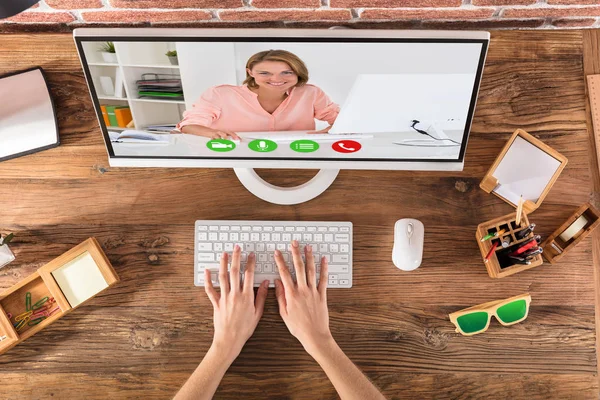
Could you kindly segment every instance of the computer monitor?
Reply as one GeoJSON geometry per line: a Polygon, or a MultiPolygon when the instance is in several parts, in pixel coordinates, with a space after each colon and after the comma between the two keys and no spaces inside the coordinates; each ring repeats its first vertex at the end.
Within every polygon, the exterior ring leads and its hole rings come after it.
{"type": "MultiPolygon", "coordinates": [[[[240,172],[249,168],[299,168],[331,170],[348,169],[437,170],[461,170],[489,41],[488,32],[361,30],[343,29],[323,30],[229,29],[83,28],[74,30],[75,40],[105,141],[111,166],[160,167],[234,167],[242,180],[256,174],[240,172]],[[233,132],[242,140],[231,140],[222,133],[233,132]],[[210,135],[221,135],[226,139],[211,139],[210,135]]],[[[291,203],[298,192],[286,190],[289,198],[283,202],[291,203]]],[[[281,194],[281,190],[271,187],[266,189],[281,194]]]]}

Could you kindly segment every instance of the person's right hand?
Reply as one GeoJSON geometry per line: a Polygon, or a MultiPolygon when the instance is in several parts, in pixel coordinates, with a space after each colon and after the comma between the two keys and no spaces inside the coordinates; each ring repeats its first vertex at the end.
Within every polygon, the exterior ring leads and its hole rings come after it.
{"type": "Polygon", "coordinates": [[[322,346],[329,344],[333,339],[330,332],[326,292],[328,280],[328,267],[327,260],[323,257],[321,261],[320,281],[318,287],[316,283],[316,270],[313,253],[312,246],[308,245],[304,249],[307,262],[303,262],[297,241],[292,241],[292,248],[293,261],[297,278],[296,284],[293,280],[280,251],[275,250],[275,260],[278,267],[281,280],[275,280],[276,295],[279,305],[280,314],[291,334],[299,340],[307,352],[314,357],[315,352],[322,346]]]}
{"type": "Polygon", "coordinates": [[[218,130],[212,129],[211,128],[212,132],[207,132],[207,137],[211,138],[212,139],[226,139],[237,140],[241,141],[241,139],[235,132],[227,130],[218,130]]]}

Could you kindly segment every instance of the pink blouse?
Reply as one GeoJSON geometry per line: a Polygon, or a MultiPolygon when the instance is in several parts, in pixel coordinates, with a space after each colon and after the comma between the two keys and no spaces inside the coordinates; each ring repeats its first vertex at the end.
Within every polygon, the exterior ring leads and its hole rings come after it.
{"type": "Polygon", "coordinates": [[[331,126],[339,114],[340,107],[335,103],[318,87],[309,84],[299,87],[295,87],[290,90],[287,97],[272,114],[263,109],[258,100],[258,95],[245,86],[222,85],[213,87],[203,93],[191,110],[186,110],[183,114],[183,120],[176,125],[178,130],[187,125],[200,125],[219,130],[227,130],[236,132],[255,131],[278,131],[315,130],[315,119],[327,121],[331,126]]]}

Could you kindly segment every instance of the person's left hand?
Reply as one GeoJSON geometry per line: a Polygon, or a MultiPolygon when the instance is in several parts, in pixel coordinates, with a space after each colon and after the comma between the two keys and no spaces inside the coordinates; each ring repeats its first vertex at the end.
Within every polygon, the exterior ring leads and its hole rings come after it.
{"type": "Polygon", "coordinates": [[[214,330],[213,346],[217,347],[233,360],[238,356],[247,340],[251,337],[263,313],[265,301],[267,295],[269,280],[264,281],[259,288],[255,299],[253,287],[254,283],[255,257],[254,253],[249,254],[242,286],[240,276],[240,264],[241,252],[240,247],[236,244],[232,257],[230,274],[227,270],[228,258],[228,253],[222,253],[219,272],[220,294],[212,285],[209,269],[205,270],[205,290],[213,306],[214,330]]]}

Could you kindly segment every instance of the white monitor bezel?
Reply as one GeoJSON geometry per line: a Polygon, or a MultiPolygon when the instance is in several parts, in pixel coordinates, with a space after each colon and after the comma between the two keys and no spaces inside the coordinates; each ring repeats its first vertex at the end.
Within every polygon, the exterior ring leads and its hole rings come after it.
{"type": "Polygon", "coordinates": [[[192,28],[78,28],[73,31],[75,42],[105,143],[111,166],[152,167],[264,168],[335,169],[429,170],[462,170],[482,75],[490,39],[489,31],[419,31],[399,30],[309,29],[234,29],[192,28]],[[83,50],[82,41],[92,39],[96,41],[148,40],[156,37],[156,41],[200,39],[214,40],[225,39],[260,39],[272,41],[292,38],[303,39],[337,39],[351,41],[382,39],[396,39],[404,41],[469,42],[482,42],[482,48],[460,152],[458,159],[401,159],[393,160],[349,159],[297,159],[265,158],[211,157],[179,157],[119,156],[115,155],[101,114],[98,98],[93,95],[95,91],[83,50]]]}

